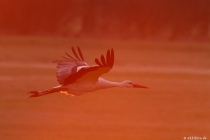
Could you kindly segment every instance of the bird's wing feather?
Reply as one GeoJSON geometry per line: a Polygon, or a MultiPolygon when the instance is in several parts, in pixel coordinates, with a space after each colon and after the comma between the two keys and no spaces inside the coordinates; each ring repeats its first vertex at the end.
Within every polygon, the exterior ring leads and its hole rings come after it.
{"type": "Polygon", "coordinates": [[[63,85],[67,85],[73,82],[78,81],[84,81],[86,80],[91,81],[95,81],[103,74],[108,72],[112,69],[114,62],[114,52],[112,48],[110,52],[110,50],[107,51],[106,60],[105,58],[102,54],[101,59],[101,63],[96,57],[95,62],[99,65],[88,67],[90,66],[83,67],[75,73],[72,74],[67,77],[64,81],[63,85]]]}
{"type": "Polygon", "coordinates": [[[75,58],[73,57],[67,53],[66,54],[67,56],[62,58],[65,58],[65,60],[57,60],[53,62],[56,63],[57,63],[57,70],[56,74],[57,80],[59,83],[60,84],[64,84],[65,79],[71,75],[75,73],[80,69],[77,68],[81,67],[86,66],[84,67],[89,67],[84,61],[84,59],[81,51],[79,47],[78,48],[78,53],[79,51],[78,55],[77,53],[73,47],[72,46],[72,51],[75,57],[75,58]]]}

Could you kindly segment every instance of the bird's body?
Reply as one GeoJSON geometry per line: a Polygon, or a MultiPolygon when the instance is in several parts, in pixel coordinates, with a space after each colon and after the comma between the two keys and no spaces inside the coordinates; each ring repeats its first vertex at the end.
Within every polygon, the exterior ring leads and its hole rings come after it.
{"type": "Polygon", "coordinates": [[[94,91],[96,90],[109,88],[116,87],[132,87],[143,88],[147,88],[147,87],[132,83],[132,82],[128,80],[121,82],[112,82],[102,78],[101,75],[110,71],[113,66],[114,62],[114,53],[113,49],[107,51],[106,58],[102,55],[101,56],[101,63],[96,57],[95,61],[97,65],[91,66],[87,65],[87,64],[84,60],[83,56],[78,46],[78,54],[72,46],[72,53],[73,51],[75,57],[70,56],[67,52],[66,55],[69,57],[65,57],[64,56],[65,60],[59,60],[53,61],[58,64],[56,73],[57,79],[60,85],[52,88],[41,91],[30,91],[30,93],[33,94],[29,97],[37,97],[45,95],[56,92],[64,93],[68,95],[72,95],[76,96],[81,95],[85,93],[94,91]]]}
{"type": "Polygon", "coordinates": [[[92,92],[96,90],[108,88],[115,87],[115,86],[117,87],[118,86],[117,83],[108,81],[100,77],[99,78],[97,81],[93,82],[94,81],[86,81],[76,82],[65,86],[61,86],[62,88],[66,88],[67,90],[65,91],[64,89],[62,92],[67,94],[68,96],[68,94],[73,95],[79,95],[83,94],[87,92],[92,92]]]}

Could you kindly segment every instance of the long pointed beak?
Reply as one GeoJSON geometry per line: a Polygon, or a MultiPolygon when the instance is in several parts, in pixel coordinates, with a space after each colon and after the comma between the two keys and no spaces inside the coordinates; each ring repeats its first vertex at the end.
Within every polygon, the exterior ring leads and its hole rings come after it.
{"type": "Polygon", "coordinates": [[[148,88],[148,87],[141,85],[137,84],[133,84],[133,87],[136,88],[148,88]]]}

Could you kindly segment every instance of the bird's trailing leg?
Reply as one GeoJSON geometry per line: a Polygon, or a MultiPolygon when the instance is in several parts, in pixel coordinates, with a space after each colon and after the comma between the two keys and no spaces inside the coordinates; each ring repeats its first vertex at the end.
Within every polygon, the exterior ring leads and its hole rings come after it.
{"type": "Polygon", "coordinates": [[[45,95],[50,94],[55,92],[66,91],[67,89],[68,88],[55,87],[53,88],[47,89],[43,91],[39,91],[35,90],[33,91],[31,91],[28,93],[33,95],[29,96],[29,98],[42,96],[45,95]]]}

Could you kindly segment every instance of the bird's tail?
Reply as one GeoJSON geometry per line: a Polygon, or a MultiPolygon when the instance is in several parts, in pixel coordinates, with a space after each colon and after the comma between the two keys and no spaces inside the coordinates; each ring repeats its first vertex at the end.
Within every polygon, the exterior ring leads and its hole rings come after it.
{"type": "Polygon", "coordinates": [[[68,88],[64,88],[60,86],[56,86],[58,87],[55,87],[41,91],[38,91],[36,90],[28,92],[28,93],[33,95],[29,96],[29,98],[42,96],[45,95],[50,94],[56,92],[66,91],[67,89],[68,88]]]}

